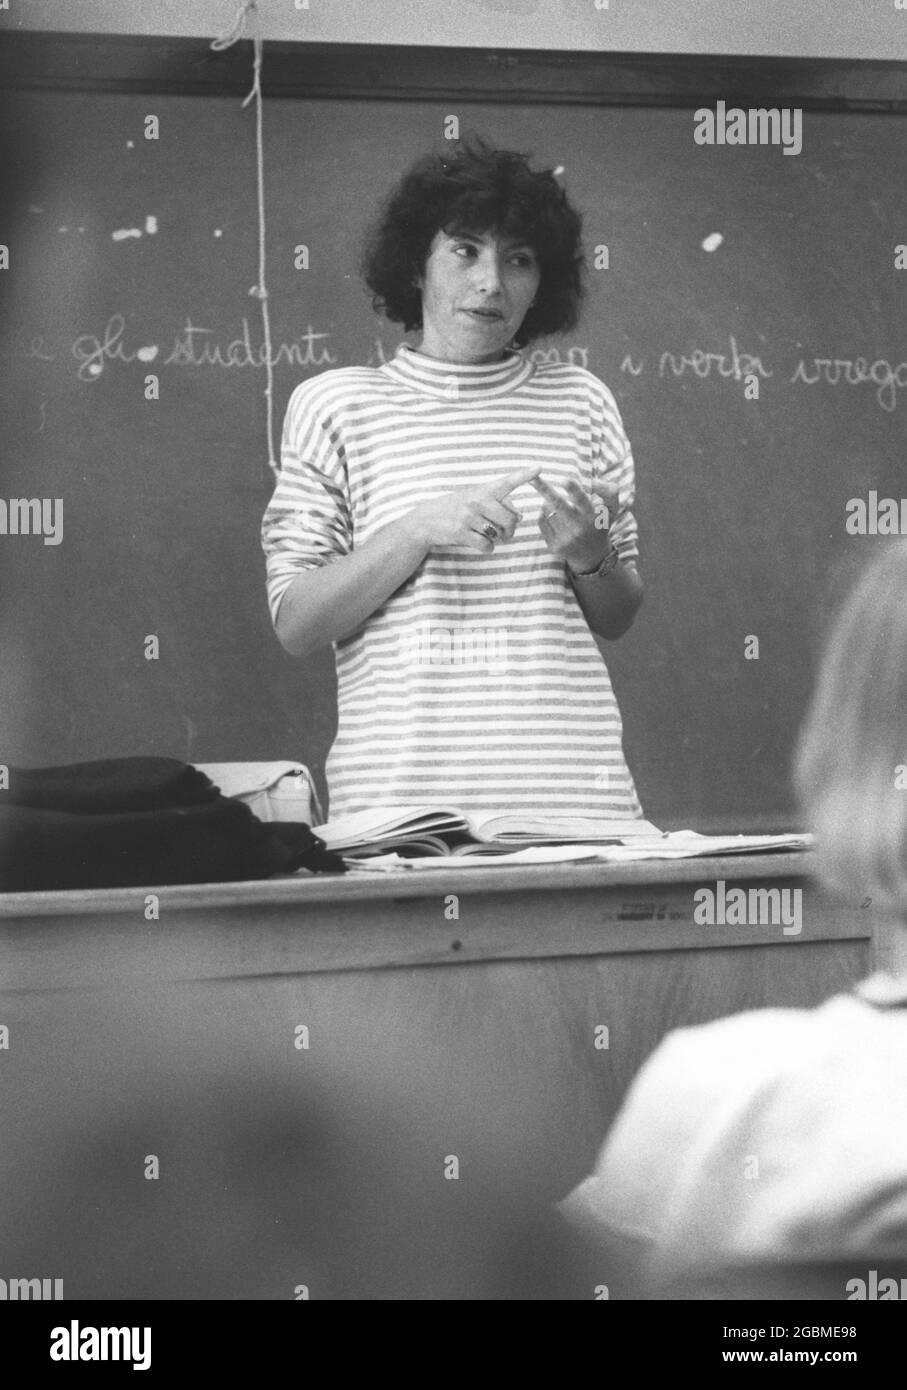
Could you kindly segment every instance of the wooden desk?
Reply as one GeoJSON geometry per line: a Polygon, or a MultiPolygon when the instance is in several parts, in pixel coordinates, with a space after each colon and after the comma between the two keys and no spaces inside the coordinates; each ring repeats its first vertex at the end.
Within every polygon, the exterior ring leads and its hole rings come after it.
{"type": "Polygon", "coordinates": [[[301,1018],[371,1018],[378,1037],[422,1018],[470,1068],[493,1056],[505,1089],[522,1078],[550,1076],[555,1106],[569,1119],[577,1146],[573,1166],[587,1163],[635,1069],[668,1030],[740,1010],[769,1005],[811,1005],[862,977],[870,968],[871,925],[858,911],[822,901],[808,879],[809,855],[785,854],[613,866],[595,863],[382,874],[280,878],[258,883],[20,894],[0,896],[0,991],[8,1014],[10,992],[108,990],[124,979],[210,987],[265,1013],[278,1006],[301,1018]],[[803,888],[803,930],[786,936],[780,926],[695,925],[693,892],[720,879],[737,887],[782,886],[803,888]],[[609,1027],[608,1051],[593,1047],[596,1025],[609,1027]],[[159,896],[159,921],[145,919],[148,893],[159,896]]]}
{"type": "MultiPolygon", "coordinates": [[[[871,965],[871,925],[861,911],[823,903],[809,880],[807,855],[762,855],[615,866],[597,863],[284,879],[214,886],[7,895],[0,900],[0,1021],[12,1029],[6,1074],[44,1117],[72,1105],[83,1090],[88,1111],[103,1072],[104,1103],[135,1086],[137,1054],[154,1070],[155,1038],[181,1036],[178,1053],[190,1074],[195,1050],[216,1033],[224,1068],[237,1077],[253,1053],[249,1091],[297,1084],[301,1068],[336,1096],[362,1089],[421,1107],[429,1143],[440,1157],[484,1145],[483,1161],[521,1175],[548,1200],[564,1194],[591,1169],[603,1135],[639,1065],[669,1030],[756,1006],[810,1006],[864,977],[871,965]],[[802,888],[803,924],[800,935],[784,935],[781,926],[695,925],[693,893],[722,879],[729,886],[802,888]],[[159,895],[159,920],[145,920],[145,892],[159,895]],[[125,998],[141,1017],[141,1044],[135,1039],[125,998]],[[485,1117],[468,1137],[462,1116],[485,1117]]],[[[2,1123],[16,1125],[12,1107],[2,1123]]]]}

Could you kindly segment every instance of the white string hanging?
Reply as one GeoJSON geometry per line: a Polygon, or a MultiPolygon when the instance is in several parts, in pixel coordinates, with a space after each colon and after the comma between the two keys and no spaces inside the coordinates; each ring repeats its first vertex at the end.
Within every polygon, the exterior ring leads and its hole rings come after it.
{"type": "Polygon", "coordinates": [[[275,457],[273,433],[273,368],[268,297],[266,285],[266,231],[264,185],[263,116],[261,77],[263,44],[257,0],[245,0],[237,12],[231,32],[210,43],[211,50],[222,52],[244,37],[247,17],[252,13],[255,23],[255,30],[252,36],[253,48],[253,86],[242,104],[243,109],[254,100],[256,117],[256,150],[259,262],[258,282],[250,288],[249,294],[259,300],[261,305],[266,374],[267,430],[268,465],[275,476],[279,473],[279,465],[275,457]]]}

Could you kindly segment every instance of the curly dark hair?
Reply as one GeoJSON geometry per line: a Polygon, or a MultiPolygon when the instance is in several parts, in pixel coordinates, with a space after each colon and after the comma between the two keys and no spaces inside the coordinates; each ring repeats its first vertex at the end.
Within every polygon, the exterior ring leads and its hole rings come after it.
{"type": "Polygon", "coordinates": [[[581,219],[551,170],[531,171],[528,155],[496,149],[478,135],[468,135],[443,155],[429,154],[418,159],[392,191],[367,236],[361,270],[372,297],[373,308],[408,330],[422,328],[422,295],[414,281],[423,275],[429,248],[439,229],[450,235],[493,232],[525,242],[534,250],[540,266],[540,284],[534,300],[512,342],[520,348],[537,338],[571,329],[578,323],[584,261],[581,240],[581,219]]]}

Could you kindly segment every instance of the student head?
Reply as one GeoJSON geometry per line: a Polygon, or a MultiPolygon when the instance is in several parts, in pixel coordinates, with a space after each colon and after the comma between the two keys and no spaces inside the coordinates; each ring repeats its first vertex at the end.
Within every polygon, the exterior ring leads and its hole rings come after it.
{"type": "Polygon", "coordinates": [[[832,626],[797,752],[794,771],[797,789],[811,829],[816,833],[819,873],[829,888],[850,898],[871,898],[875,911],[907,917],[907,541],[887,542],[860,576],[832,626]]]}
{"type": "Polygon", "coordinates": [[[364,277],[373,294],[373,305],[407,330],[423,329],[423,349],[441,357],[459,349],[463,361],[493,360],[511,343],[520,348],[540,336],[566,331],[577,324],[582,287],[581,220],[550,170],[532,172],[526,155],[496,149],[478,137],[463,140],[445,154],[421,157],[394,188],[369,236],[363,264],[364,277]],[[469,311],[484,303],[499,312],[500,318],[470,318],[469,311]]]}

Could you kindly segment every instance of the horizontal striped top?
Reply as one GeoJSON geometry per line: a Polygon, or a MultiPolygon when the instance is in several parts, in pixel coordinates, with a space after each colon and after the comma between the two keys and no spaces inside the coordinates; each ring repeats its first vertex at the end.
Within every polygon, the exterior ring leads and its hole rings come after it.
{"type": "MultiPolygon", "coordinates": [[[[326,766],[332,816],[384,805],[440,803],[467,811],[571,812],[624,818],[643,815],[623,754],[621,718],[605,664],[562,563],[550,554],[537,526],[543,498],[527,483],[507,499],[523,516],[512,540],[486,554],[456,546],[434,547],[410,578],[354,634],[334,643],[338,682],[338,730],[326,766]]],[[[464,365],[434,359],[403,343],[392,360],[377,368],[344,366],[302,382],[290,397],[282,434],[280,477],[262,523],[271,615],[275,623],[283,595],[299,572],[336,561],[422,501],[457,488],[490,485],[512,470],[539,463],[545,480],[561,489],[571,477],[588,491],[593,478],[616,483],[627,510],[612,534],[624,561],[637,557],[633,460],[614,397],[598,378],[578,365],[534,363],[514,350],[496,362],[464,365]]]]}

